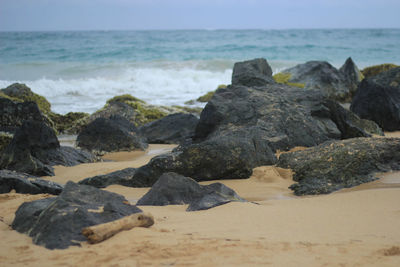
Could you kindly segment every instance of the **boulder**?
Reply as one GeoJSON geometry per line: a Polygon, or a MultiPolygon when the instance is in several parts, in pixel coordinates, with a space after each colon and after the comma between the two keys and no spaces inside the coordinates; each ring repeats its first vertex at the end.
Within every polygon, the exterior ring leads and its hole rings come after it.
{"type": "Polygon", "coordinates": [[[364,68],[361,72],[363,74],[364,78],[369,78],[376,75],[381,74],[379,73],[384,72],[390,70],[390,69],[400,67],[400,66],[393,64],[388,63],[384,64],[376,65],[364,68]]]}
{"type": "MultiPolygon", "coordinates": [[[[213,98],[208,102],[201,115],[200,120],[196,128],[195,141],[200,141],[235,132],[258,132],[256,140],[270,147],[274,151],[280,150],[285,151],[297,146],[311,147],[332,139],[337,139],[366,136],[376,133],[368,130],[375,127],[363,128],[363,124],[358,117],[335,102],[326,98],[320,91],[304,89],[276,83],[261,87],[229,86],[225,89],[218,89],[213,98]]],[[[374,128],[379,131],[379,126],[374,128]]]]}
{"type": "Polygon", "coordinates": [[[290,187],[296,195],[305,195],[326,194],[344,188],[352,187],[360,184],[376,180],[374,173],[392,170],[400,170],[400,138],[354,138],[340,141],[330,141],[315,147],[300,151],[285,153],[280,156],[277,166],[292,169],[294,173],[293,180],[299,182],[290,187]]]}
{"type": "Polygon", "coordinates": [[[59,134],[70,134],[74,135],[78,133],[85,124],[86,126],[89,115],[89,114],[81,112],[70,112],[64,115],[51,112],[51,113],[48,114],[50,119],[52,120],[54,124],[54,128],[56,129],[59,134]]]}
{"type": "Polygon", "coordinates": [[[60,194],[64,187],[54,182],[45,180],[22,173],[18,173],[13,171],[4,170],[0,170],[0,193],[9,193],[11,190],[15,190],[16,193],[29,194],[51,194],[56,195],[60,194]]]}
{"type": "Polygon", "coordinates": [[[261,141],[261,137],[257,136],[257,132],[248,131],[240,136],[237,133],[230,136],[221,136],[199,143],[181,146],[171,152],[154,157],[148,164],[138,168],[132,178],[131,185],[137,187],[143,187],[152,186],[163,173],[168,172],[174,172],[189,177],[191,177],[197,181],[202,181],[220,179],[243,179],[251,176],[253,168],[263,165],[273,165],[276,161],[275,155],[266,143],[261,141]]]}
{"type": "Polygon", "coordinates": [[[296,84],[304,84],[304,88],[318,90],[327,95],[330,99],[343,102],[349,102],[353,94],[354,94],[361,79],[360,72],[350,57],[339,70],[337,69],[327,62],[323,61],[310,61],[285,70],[281,73],[290,74],[288,82],[296,84]]]}
{"type": "Polygon", "coordinates": [[[44,122],[51,126],[52,124],[41,112],[38,107],[36,103],[32,102],[24,102],[22,103],[14,101],[10,99],[6,98],[0,96],[0,131],[8,132],[13,133],[20,127],[25,120],[31,120],[44,122]]]}
{"type": "Polygon", "coordinates": [[[232,81],[232,85],[242,85],[251,87],[256,86],[264,86],[270,83],[274,83],[272,76],[272,70],[268,63],[266,59],[262,58],[258,58],[256,59],[240,62],[235,63],[233,68],[232,81]]]}
{"type": "Polygon", "coordinates": [[[191,139],[194,135],[195,129],[198,122],[198,118],[192,114],[176,113],[177,114],[172,114],[155,121],[150,122],[139,128],[139,132],[145,139],[146,137],[148,143],[167,144],[177,144],[182,142],[188,139],[191,139]]]}
{"type": "Polygon", "coordinates": [[[104,188],[110,185],[117,184],[125,186],[128,186],[135,187],[135,184],[131,184],[132,180],[131,178],[133,177],[137,169],[133,168],[124,168],[126,169],[116,171],[114,172],[103,175],[99,175],[81,180],[79,183],[80,184],[88,185],[93,186],[99,188],[104,188]]]}
{"type": "Polygon", "coordinates": [[[54,175],[52,166],[56,165],[71,166],[76,165],[81,163],[92,162],[95,160],[94,156],[87,152],[78,150],[71,147],[60,147],[58,140],[53,129],[43,122],[29,120],[24,122],[20,128],[16,132],[11,142],[4,150],[1,156],[0,163],[0,168],[4,169],[13,170],[39,176],[54,175]]]}
{"type": "Polygon", "coordinates": [[[138,149],[145,150],[148,145],[137,132],[137,129],[134,125],[124,118],[116,115],[109,118],[99,118],[88,124],[79,134],[76,141],[78,146],[89,150],[102,155],[104,152],[127,151],[138,149]]]}
{"type": "Polygon", "coordinates": [[[0,92],[14,99],[16,99],[23,102],[35,102],[43,113],[46,114],[50,113],[51,106],[47,99],[46,98],[42,96],[32,92],[30,88],[24,84],[16,83],[13,84],[4,89],[0,90],[0,92]]]}
{"type": "Polygon", "coordinates": [[[87,240],[81,233],[82,229],[91,226],[116,220],[128,215],[140,212],[142,211],[135,206],[129,204],[123,196],[102,190],[89,186],[76,184],[72,182],[68,182],[60,195],[55,198],[45,199],[23,203],[16,212],[12,227],[16,231],[29,235],[35,244],[43,246],[49,249],[64,249],[70,246],[80,246],[80,242],[87,240]]]}
{"type": "Polygon", "coordinates": [[[400,130],[400,67],[396,67],[372,77],[364,79],[360,84],[351,104],[350,109],[360,117],[366,119],[374,121],[384,130],[391,131],[400,130]]]}
{"type": "Polygon", "coordinates": [[[220,183],[214,183],[210,185],[200,185],[192,179],[175,173],[164,173],[146,194],[142,198],[138,200],[137,205],[146,205],[157,206],[189,204],[187,211],[191,211],[204,210],[228,203],[232,201],[237,201],[244,202],[245,200],[240,197],[231,189],[220,183]]]}
{"type": "MultiPolygon", "coordinates": [[[[5,132],[0,132],[0,155],[1,155],[2,151],[10,144],[13,138],[13,135],[9,133],[5,132]]],[[[1,159],[1,156],[0,157],[1,159]]]]}

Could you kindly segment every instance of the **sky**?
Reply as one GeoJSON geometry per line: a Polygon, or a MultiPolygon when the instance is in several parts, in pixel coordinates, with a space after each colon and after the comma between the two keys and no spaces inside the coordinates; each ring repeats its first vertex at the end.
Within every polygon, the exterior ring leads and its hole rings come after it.
{"type": "Polygon", "coordinates": [[[0,31],[37,31],[70,30],[138,30],[161,29],[285,29],[308,28],[400,28],[400,0],[0,0],[0,31]]]}

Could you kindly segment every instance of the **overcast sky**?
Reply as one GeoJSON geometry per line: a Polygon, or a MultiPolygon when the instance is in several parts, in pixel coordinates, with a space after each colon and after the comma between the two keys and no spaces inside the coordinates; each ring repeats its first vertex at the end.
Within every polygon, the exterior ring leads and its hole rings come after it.
{"type": "Polygon", "coordinates": [[[63,30],[109,30],[164,29],[275,29],[300,28],[400,28],[400,0],[0,0],[0,31],[63,30]]]}

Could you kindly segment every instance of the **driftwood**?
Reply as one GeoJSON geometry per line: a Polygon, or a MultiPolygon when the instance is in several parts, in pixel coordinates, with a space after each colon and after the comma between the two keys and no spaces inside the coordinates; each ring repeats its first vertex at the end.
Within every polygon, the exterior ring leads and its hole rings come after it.
{"type": "Polygon", "coordinates": [[[87,237],[89,243],[93,244],[101,242],[124,230],[129,230],[135,227],[151,227],[154,223],[154,219],[152,215],[148,213],[136,213],[129,216],[124,217],[120,219],[110,222],[89,227],[83,229],[82,234],[87,237]]]}

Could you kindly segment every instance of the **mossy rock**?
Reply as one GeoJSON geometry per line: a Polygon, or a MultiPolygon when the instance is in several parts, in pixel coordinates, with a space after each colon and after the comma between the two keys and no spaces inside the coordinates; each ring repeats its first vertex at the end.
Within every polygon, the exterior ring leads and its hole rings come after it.
{"type": "Polygon", "coordinates": [[[107,104],[114,102],[125,102],[123,103],[131,102],[135,102],[146,103],[146,102],[133,96],[128,94],[123,94],[125,95],[116,96],[108,100],[107,99],[107,104]]]}
{"type": "Polygon", "coordinates": [[[13,135],[5,132],[0,132],[0,154],[4,149],[4,148],[8,146],[13,138],[13,135]]]}
{"type": "Polygon", "coordinates": [[[32,101],[36,103],[41,111],[45,114],[49,114],[51,111],[51,105],[47,100],[46,98],[42,96],[32,92],[30,88],[24,84],[14,83],[6,88],[1,90],[1,93],[10,97],[11,100],[16,101],[23,102],[28,101],[32,101]]]}
{"type": "Polygon", "coordinates": [[[306,87],[305,86],[305,84],[301,83],[293,83],[289,82],[290,78],[291,78],[291,74],[289,73],[278,73],[274,75],[273,76],[274,81],[281,84],[285,84],[291,86],[302,88],[306,87]]]}
{"type": "Polygon", "coordinates": [[[174,105],[176,106],[171,106],[176,109],[177,109],[177,112],[174,113],[187,113],[196,115],[200,115],[203,109],[204,108],[196,107],[179,106],[174,105]]]}
{"type": "Polygon", "coordinates": [[[376,75],[382,72],[387,71],[393,68],[399,67],[398,65],[387,63],[389,64],[384,64],[376,65],[364,68],[361,72],[363,74],[364,78],[368,78],[376,75]]]}
{"type": "Polygon", "coordinates": [[[206,102],[210,101],[210,100],[214,94],[215,92],[216,91],[211,91],[207,93],[204,95],[199,97],[199,99],[198,97],[196,101],[199,102],[205,103],[206,102]]]}
{"type": "Polygon", "coordinates": [[[89,113],[79,112],[70,112],[64,115],[59,114],[51,112],[48,117],[54,122],[54,127],[57,131],[59,133],[70,133],[74,134],[77,132],[73,130],[72,129],[72,133],[70,129],[78,128],[80,129],[79,125],[80,126],[85,125],[87,121],[86,119],[89,117],[89,113]],[[82,125],[79,124],[82,122],[82,125]]]}

